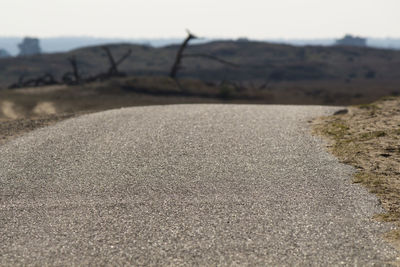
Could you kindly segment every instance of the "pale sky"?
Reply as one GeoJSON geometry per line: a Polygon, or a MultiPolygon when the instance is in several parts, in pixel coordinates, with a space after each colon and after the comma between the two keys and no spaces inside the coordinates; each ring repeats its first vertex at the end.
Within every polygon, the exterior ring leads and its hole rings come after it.
{"type": "Polygon", "coordinates": [[[228,38],[246,37],[255,39],[276,38],[319,38],[340,37],[347,33],[367,37],[400,37],[400,0],[81,0],[0,0],[0,36],[33,36],[37,37],[70,36],[118,37],[127,38],[156,38],[179,37],[184,36],[186,28],[203,37],[228,38]]]}

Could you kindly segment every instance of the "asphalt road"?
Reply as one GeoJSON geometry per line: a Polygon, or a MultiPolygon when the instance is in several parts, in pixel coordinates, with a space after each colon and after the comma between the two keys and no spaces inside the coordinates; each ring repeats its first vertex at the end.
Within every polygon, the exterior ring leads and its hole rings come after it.
{"type": "Polygon", "coordinates": [[[338,109],[329,107],[221,105],[176,105],[169,106],[137,107],[103,112],[64,121],[54,126],[35,131],[0,147],[0,265],[191,265],[322,265],[383,265],[396,259],[397,252],[381,239],[381,235],[393,226],[372,221],[373,214],[381,212],[377,199],[361,187],[350,182],[353,169],[340,163],[326,151],[323,142],[310,134],[308,120],[320,115],[329,114],[338,109]]]}

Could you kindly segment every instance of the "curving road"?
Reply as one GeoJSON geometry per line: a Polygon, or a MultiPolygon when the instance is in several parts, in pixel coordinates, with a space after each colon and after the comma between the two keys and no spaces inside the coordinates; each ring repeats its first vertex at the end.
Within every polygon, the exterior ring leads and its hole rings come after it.
{"type": "Polygon", "coordinates": [[[324,145],[318,138],[311,136],[307,121],[317,116],[330,114],[338,108],[311,106],[187,105],[130,108],[103,112],[68,120],[53,126],[35,131],[0,147],[0,265],[269,265],[382,265],[396,260],[397,252],[381,239],[381,235],[393,226],[372,221],[373,214],[381,212],[377,199],[358,186],[350,183],[353,169],[340,163],[325,151],[324,145]]]}

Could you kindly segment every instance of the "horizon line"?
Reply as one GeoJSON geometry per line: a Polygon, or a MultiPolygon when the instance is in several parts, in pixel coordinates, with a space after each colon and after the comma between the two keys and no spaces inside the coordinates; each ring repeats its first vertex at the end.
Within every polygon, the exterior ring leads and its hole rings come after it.
{"type": "MultiPolygon", "coordinates": [[[[157,40],[180,39],[184,39],[185,35],[181,36],[177,36],[163,37],[164,36],[156,37],[131,37],[109,36],[102,36],[80,35],[66,35],[50,36],[28,35],[0,35],[0,38],[22,38],[29,37],[41,39],[51,39],[74,38],[81,38],[104,39],[112,39],[133,40],[131,39],[140,40],[157,40]]],[[[346,35],[343,35],[339,37],[276,37],[248,37],[244,36],[226,37],[206,36],[198,38],[200,39],[208,39],[235,40],[243,38],[243,39],[256,40],[314,40],[335,39],[339,39],[344,37],[346,35]]],[[[397,37],[389,36],[384,37],[366,36],[354,34],[348,34],[352,36],[359,37],[370,39],[400,39],[400,36],[397,37]]]]}

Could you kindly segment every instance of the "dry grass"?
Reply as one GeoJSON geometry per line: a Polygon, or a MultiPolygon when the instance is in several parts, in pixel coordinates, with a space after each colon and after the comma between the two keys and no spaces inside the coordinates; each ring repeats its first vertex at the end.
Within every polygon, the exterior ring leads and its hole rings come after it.
{"type": "Polygon", "coordinates": [[[86,112],[92,112],[116,108],[134,106],[191,103],[225,102],[225,100],[214,98],[204,98],[189,94],[182,96],[173,93],[180,93],[176,85],[161,80],[158,84],[165,84],[162,89],[152,84],[145,78],[132,78],[127,80],[117,79],[102,83],[95,83],[79,86],[70,87],[66,86],[55,86],[36,88],[29,88],[13,90],[0,90],[0,120],[18,119],[25,118],[40,118],[44,116],[69,113],[86,112]],[[138,92],[131,89],[145,89],[150,91],[146,94],[138,92]],[[169,91],[171,94],[164,94],[169,91]]]}
{"type": "MultiPolygon", "coordinates": [[[[400,97],[388,97],[373,103],[351,107],[350,106],[349,113],[320,118],[314,122],[314,131],[319,134],[327,137],[330,142],[329,149],[343,162],[349,164],[355,167],[359,171],[355,174],[353,182],[361,184],[368,188],[370,192],[377,195],[387,213],[376,215],[375,218],[382,221],[395,222],[400,225],[400,97]]],[[[397,245],[400,245],[400,230],[388,233],[386,237],[397,245]]]]}

